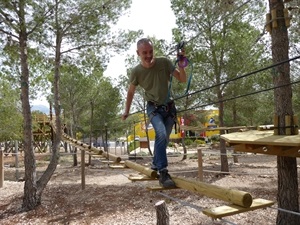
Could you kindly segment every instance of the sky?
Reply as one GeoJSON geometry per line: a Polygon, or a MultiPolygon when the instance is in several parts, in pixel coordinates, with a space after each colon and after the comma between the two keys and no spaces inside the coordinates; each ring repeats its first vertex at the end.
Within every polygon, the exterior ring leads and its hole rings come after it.
{"type": "MultiPolygon", "coordinates": [[[[164,39],[168,41],[172,41],[172,28],[176,27],[175,20],[175,16],[171,8],[170,0],[132,0],[132,5],[130,10],[130,14],[121,17],[119,21],[116,25],[116,27],[124,29],[136,30],[140,29],[143,30],[145,37],[150,36],[154,36],[158,39],[164,39]]],[[[105,76],[109,76],[113,78],[117,78],[121,74],[126,75],[125,60],[126,54],[135,54],[136,47],[134,43],[127,53],[126,53],[113,57],[108,65],[107,69],[104,73],[105,76]]]]}
{"type": "MultiPolygon", "coordinates": [[[[144,33],[144,36],[154,36],[158,39],[164,39],[168,41],[172,41],[172,28],[176,27],[175,20],[175,16],[171,8],[170,0],[132,0],[132,4],[128,14],[121,17],[116,25],[116,29],[135,30],[141,29],[144,33]]],[[[135,44],[125,53],[112,57],[106,71],[104,73],[105,76],[115,79],[120,75],[126,75],[125,60],[126,54],[135,54],[135,44]]],[[[39,97],[39,99],[33,101],[32,104],[37,105],[43,105],[48,106],[48,102],[43,97],[39,97]]]]}

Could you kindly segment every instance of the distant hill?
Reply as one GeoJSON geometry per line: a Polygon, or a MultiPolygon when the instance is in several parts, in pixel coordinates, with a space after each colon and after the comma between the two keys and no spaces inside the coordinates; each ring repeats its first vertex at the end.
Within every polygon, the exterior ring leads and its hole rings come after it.
{"type": "Polygon", "coordinates": [[[32,105],[32,106],[31,110],[34,111],[38,111],[42,112],[46,114],[47,114],[51,113],[49,111],[49,107],[48,107],[44,105],[32,105]]]}

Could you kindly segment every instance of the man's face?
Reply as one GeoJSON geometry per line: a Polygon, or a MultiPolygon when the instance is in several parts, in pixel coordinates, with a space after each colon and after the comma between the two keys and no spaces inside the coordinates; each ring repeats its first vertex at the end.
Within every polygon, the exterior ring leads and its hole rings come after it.
{"type": "Polygon", "coordinates": [[[137,53],[141,60],[141,64],[146,67],[151,67],[153,64],[154,63],[153,58],[153,46],[149,43],[143,43],[138,46],[137,53]]]}

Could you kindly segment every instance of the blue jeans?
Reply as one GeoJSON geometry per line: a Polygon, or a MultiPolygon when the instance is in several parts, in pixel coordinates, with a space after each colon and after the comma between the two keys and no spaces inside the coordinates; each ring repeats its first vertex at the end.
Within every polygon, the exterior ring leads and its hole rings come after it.
{"type": "Polygon", "coordinates": [[[153,166],[155,167],[160,171],[168,166],[167,154],[166,150],[169,142],[169,137],[171,133],[173,125],[174,125],[176,117],[176,109],[174,104],[173,103],[172,107],[167,110],[167,112],[165,108],[161,107],[156,108],[155,105],[147,103],[147,114],[153,127],[155,131],[155,140],[154,149],[153,166]]]}

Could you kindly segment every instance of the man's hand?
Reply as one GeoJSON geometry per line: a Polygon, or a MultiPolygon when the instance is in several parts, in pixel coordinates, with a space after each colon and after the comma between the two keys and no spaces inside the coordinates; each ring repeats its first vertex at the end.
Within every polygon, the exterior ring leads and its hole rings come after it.
{"type": "Polygon", "coordinates": [[[178,60],[178,65],[180,68],[184,68],[188,65],[188,61],[185,55],[185,50],[183,49],[181,49],[181,51],[177,53],[177,55],[179,62],[178,60]]]}

